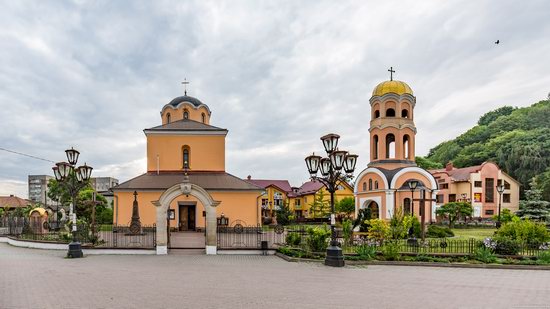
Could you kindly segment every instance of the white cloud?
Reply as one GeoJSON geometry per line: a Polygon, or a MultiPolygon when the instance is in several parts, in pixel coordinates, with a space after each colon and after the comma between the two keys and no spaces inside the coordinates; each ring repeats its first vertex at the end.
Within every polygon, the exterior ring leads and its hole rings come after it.
{"type": "MultiPolygon", "coordinates": [[[[342,134],[342,146],[360,155],[359,168],[366,166],[368,155],[369,98],[373,88],[388,77],[386,70],[391,66],[397,69],[396,77],[409,83],[417,94],[416,123],[418,128],[417,153],[425,154],[440,141],[452,138],[472,126],[483,113],[505,104],[526,106],[546,97],[549,87],[550,22],[545,14],[550,8],[548,1],[444,1],[326,1],[304,2],[287,1],[259,2],[178,1],[132,2],[89,1],[63,2],[7,2],[0,13],[0,146],[55,160],[62,160],[66,147],[73,146],[82,151],[82,159],[96,168],[95,173],[117,177],[122,181],[145,171],[145,138],[141,130],[160,124],[159,110],[172,98],[182,94],[180,82],[185,77],[192,81],[188,92],[209,105],[213,112],[212,124],[229,129],[227,144],[227,171],[242,177],[286,178],[299,185],[307,176],[302,158],[313,151],[321,151],[320,136],[331,131],[342,134]],[[499,38],[501,45],[492,44],[499,38]]],[[[49,174],[51,164],[0,152],[1,189],[19,191],[10,181],[26,182],[27,174],[49,174]]]]}

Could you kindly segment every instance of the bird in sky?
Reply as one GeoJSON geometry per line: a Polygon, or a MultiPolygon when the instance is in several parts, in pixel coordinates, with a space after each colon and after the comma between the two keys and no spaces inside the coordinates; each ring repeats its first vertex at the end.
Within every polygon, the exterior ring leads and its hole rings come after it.
{"type": "Polygon", "coordinates": [[[498,45],[500,42],[499,40],[498,40],[494,43],[498,45]]]}

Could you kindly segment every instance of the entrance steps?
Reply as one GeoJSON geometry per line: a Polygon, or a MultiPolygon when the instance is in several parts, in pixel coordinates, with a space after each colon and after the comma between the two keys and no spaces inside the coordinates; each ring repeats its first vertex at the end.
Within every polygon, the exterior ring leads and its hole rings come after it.
{"type": "Polygon", "coordinates": [[[169,255],[205,255],[206,253],[205,249],[169,249],[169,255]]]}

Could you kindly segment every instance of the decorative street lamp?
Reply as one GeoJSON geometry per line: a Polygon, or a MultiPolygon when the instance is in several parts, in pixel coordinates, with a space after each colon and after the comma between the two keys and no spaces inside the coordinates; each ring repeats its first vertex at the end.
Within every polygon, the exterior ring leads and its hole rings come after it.
{"type": "Polygon", "coordinates": [[[505,189],[504,185],[502,183],[496,187],[497,191],[499,194],[498,214],[498,219],[496,225],[497,228],[500,228],[501,224],[501,212],[502,196],[505,189]]]}
{"type": "Polygon", "coordinates": [[[411,192],[411,215],[414,216],[414,192],[416,189],[418,185],[418,181],[416,180],[410,180],[408,183],[409,188],[411,192]]]}
{"type": "Polygon", "coordinates": [[[77,195],[80,190],[88,185],[88,184],[93,168],[84,164],[83,166],[75,167],[80,153],[71,147],[71,149],[65,150],[68,162],[58,162],[52,169],[56,179],[63,188],[65,188],[71,197],[70,212],[70,218],[72,222],[72,241],[69,245],[68,257],[75,258],[79,258],[83,256],[81,245],[76,236],[77,229],[76,220],[76,205],[77,195]]]}
{"type": "Polygon", "coordinates": [[[320,138],[327,154],[324,158],[313,154],[305,158],[306,165],[311,179],[322,183],[330,193],[331,217],[330,216],[331,232],[331,241],[326,253],[325,265],[337,267],[341,267],[345,264],[342,251],[336,238],[335,225],[336,224],[335,215],[334,194],[337,189],[339,184],[348,180],[352,179],[358,156],[354,154],[350,154],[346,151],[338,150],[338,141],[340,136],[336,134],[328,134],[320,138]],[[320,171],[321,177],[317,176],[320,171]]]}

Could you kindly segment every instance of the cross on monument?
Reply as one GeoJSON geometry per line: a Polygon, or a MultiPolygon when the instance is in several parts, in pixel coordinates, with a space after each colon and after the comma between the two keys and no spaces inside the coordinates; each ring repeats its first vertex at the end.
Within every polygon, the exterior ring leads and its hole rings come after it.
{"type": "Polygon", "coordinates": [[[187,93],[187,86],[190,82],[187,81],[185,77],[183,82],[181,82],[184,86],[184,94],[186,97],[187,93]]]}
{"type": "Polygon", "coordinates": [[[393,73],[395,73],[395,70],[394,72],[393,67],[389,67],[391,68],[388,70],[390,73],[390,81],[393,81],[393,73]]]}

